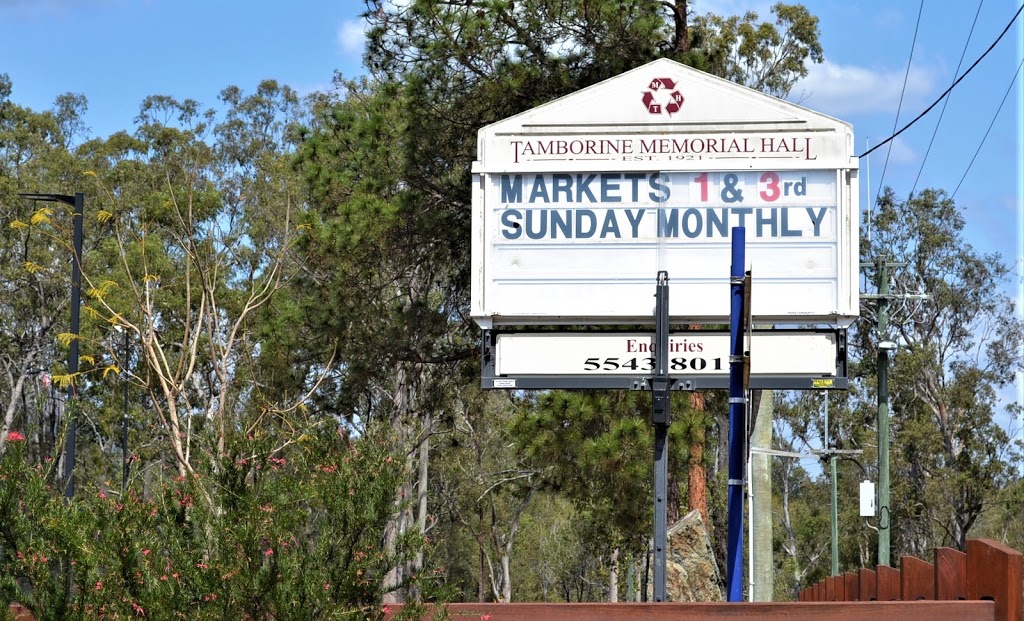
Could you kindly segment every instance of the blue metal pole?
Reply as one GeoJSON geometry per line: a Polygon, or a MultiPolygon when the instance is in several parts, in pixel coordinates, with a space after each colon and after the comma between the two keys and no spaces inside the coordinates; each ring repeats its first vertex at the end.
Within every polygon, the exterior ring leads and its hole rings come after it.
{"type": "Polygon", "coordinates": [[[743,486],[745,454],[745,409],[746,401],[743,384],[742,340],[743,332],[743,286],[745,263],[745,227],[733,227],[731,233],[732,262],[730,276],[730,368],[729,393],[729,452],[727,508],[728,512],[727,559],[727,602],[743,601],[743,486]]]}

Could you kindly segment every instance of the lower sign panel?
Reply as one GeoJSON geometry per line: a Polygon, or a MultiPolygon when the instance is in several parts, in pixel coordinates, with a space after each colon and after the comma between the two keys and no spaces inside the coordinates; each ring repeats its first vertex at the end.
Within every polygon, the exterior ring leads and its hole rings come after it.
{"type": "MultiPolygon", "coordinates": [[[[600,332],[578,333],[516,333],[486,332],[484,345],[483,388],[624,388],[644,389],[655,368],[654,336],[648,333],[600,332]]],[[[845,333],[840,330],[775,330],[754,332],[749,341],[750,388],[807,389],[846,388],[845,359],[845,333]]],[[[727,386],[730,368],[728,332],[693,332],[673,333],[669,340],[669,375],[678,379],[676,389],[703,389],[727,386]]]]}

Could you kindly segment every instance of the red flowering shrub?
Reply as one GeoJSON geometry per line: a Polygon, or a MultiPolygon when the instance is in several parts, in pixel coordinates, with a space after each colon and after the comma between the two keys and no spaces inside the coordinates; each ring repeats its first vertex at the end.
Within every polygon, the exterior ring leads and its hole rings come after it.
{"type": "Polygon", "coordinates": [[[40,621],[51,619],[239,619],[244,617],[290,619],[372,618],[380,614],[381,580],[388,568],[409,558],[417,541],[403,540],[398,555],[390,558],[381,550],[384,526],[393,511],[400,470],[389,464],[384,444],[368,438],[350,441],[333,432],[304,437],[284,452],[271,453],[257,441],[243,440],[217,470],[186,478],[169,478],[152,483],[145,498],[138,490],[91,489],[82,481],[71,504],[47,486],[43,473],[27,466],[19,449],[7,450],[0,463],[0,599],[25,603],[40,621]]]}

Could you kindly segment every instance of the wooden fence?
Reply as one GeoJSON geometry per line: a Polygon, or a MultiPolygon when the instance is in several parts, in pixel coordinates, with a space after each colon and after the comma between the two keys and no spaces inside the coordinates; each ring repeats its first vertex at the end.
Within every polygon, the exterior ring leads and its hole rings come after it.
{"type": "MultiPolygon", "coordinates": [[[[934,564],[912,557],[902,557],[899,569],[884,566],[827,578],[801,592],[798,602],[772,603],[583,603],[579,604],[521,603],[449,604],[446,609],[452,621],[617,621],[713,621],[717,620],[814,621],[875,621],[879,619],[902,621],[1022,621],[1022,553],[990,540],[969,540],[966,554],[949,548],[936,548],[934,564]]],[[[19,621],[30,621],[34,618],[26,609],[12,605],[11,611],[25,616],[14,616],[19,621]]],[[[385,621],[392,621],[402,606],[385,606],[385,621]]],[[[428,608],[421,619],[432,620],[434,612],[428,608]]]]}
{"type": "MultiPolygon", "coordinates": [[[[901,558],[899,569],[884,566],[826,579],[802,591],[798,602],[772,603],[689,603],[549,604],[545,603],[473,604],[449,604],[448,613],[452,621],[566,621],[580,619],[591,621],[713,621],[717,620],[814,621],[875,621],[883,618],[901,621],[1022,621],[1022,554],[991,540],[969,540],[966,554],[949,548],[936,549],[934,564],[912,557],[901,558]]],[[[391,621],[401,606],[386,608],[386,621],[391,621]]],[[[433,613],[429,609],[421,619],[431,621],[433,613]]]]}
{"type": "Polygon", "coordinates": [[[942,601],[994,601],[994,619],[1001,621],[1022,621],[1022,553],[993,541],[978,539],[968,540],[966,553],[950,548],[935,548],[933,563],[911,556],[901,557],[899,569],[883,566],[826,578],[800,592],[800,602],[905,601],[937,600],[942,601]]]}

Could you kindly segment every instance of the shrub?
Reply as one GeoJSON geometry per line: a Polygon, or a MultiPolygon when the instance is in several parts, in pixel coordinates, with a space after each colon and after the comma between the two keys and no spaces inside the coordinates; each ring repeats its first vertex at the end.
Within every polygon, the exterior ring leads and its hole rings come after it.
{"type": "Polygon", "coordinates": [[[160,478],[144,497],[131,487],[125,494],[102,485],[81,484],[74,501],[67,503],[45,484],[45,473],[26,465],[21,447],[13,442],[0,463],[0,598],[23,602],[38,619],[209,619],[274,618],[295,620],[375,617],[380,614],[381,578],[390,566],[407,561],[419,542],[408,536],[390,558],[380,547],[386,522],[396,509],[393,497],[403,473],[382,442],[368,437],[352,440],[339,433],[326,431],[303,437],[276,452],[268,441],[246,439],[234,443],[232,457],[195,476],[160,478]]]}

